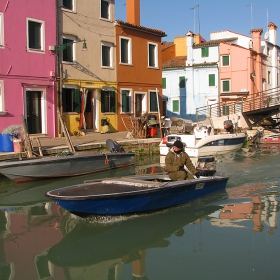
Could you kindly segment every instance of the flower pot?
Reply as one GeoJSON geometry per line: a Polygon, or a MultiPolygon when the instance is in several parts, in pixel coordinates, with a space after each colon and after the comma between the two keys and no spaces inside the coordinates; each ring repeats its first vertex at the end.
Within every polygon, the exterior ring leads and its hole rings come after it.
{"type": "Polygon", "coordinates": [[[11,139],[11,135],[9,134],[4,134],[0,133],[0,152],[14,152],[14,148],[13,143],[11,139]]]}

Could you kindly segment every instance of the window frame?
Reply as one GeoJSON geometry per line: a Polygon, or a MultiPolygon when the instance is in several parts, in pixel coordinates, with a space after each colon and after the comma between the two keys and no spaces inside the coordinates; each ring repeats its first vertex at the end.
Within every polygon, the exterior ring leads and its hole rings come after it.
{"type": "Polygon", "coordinates": [[[0,48],[4,48],[4,13],[0,12],[0,48]]]}
{"type": "Polygon", "coordinates": [[[221,109],[222,111],[222,116],[228,116],[230,113],[230,105],[228,104],[223,104],[221,109]]]}
{"type": "Polygon", "coordinates": [[[162,77],[162,89],[166,89],[166,83],[167,81],[166,77],[162,77]]]}
{"type": "Polygon", "coordinates": [[[120,113],[123,114],[132,113],[132,89],[125,88],[121,88],[120,91],[120,113]],[[127,100],[126,102],[128,103],[126,105],[128,109],[127,111],[123,110],[125,105],[123,103],[123,94],[126,94],[127,100]]]}
{"type": "Polygon", "coordinates": [[[27,51],[32,52],[44,52],[45,50],[45,21],[40,20],[32,18],[27,17],[26,20],[26,28],[27,46],[27,51]],[[29,22],[32,22],[41,24],[40,31],[40,43],[41,47],[37,49],[38,48],[31,48],[29,47],[30,41],[29,26],[29,22]]]}
{"type": "Polygon", "coordinates": [[[152,42],[148,42],[147,44],[148,58],[148,68],[158,68],[158,44],[152,42]],[[150,47],[151,46],[155,47],[153,48],[153,52],[151,52],[150,47]],[[153,60],[152,62],[151,55],[153,55],[153,60]],[[151,64],[154,63],[154,65],[151,64]]]}
{"type": "Polygon", "coordinates": [[[230,79],[223,79],[225,80],[221,80],[221,85],[222,93],[230,93],[231,91],[231,83],[230,79]],[[228,82],[228,91],[224,90],[225,86],[224,85],[225,82],[228,82]]]}
{"type": "Polygon", "coordinates": [[[5,114],[6,113],[5,109],[4,96],[4,80],[0,80],[0,116],[2,112],[3,113],[5,114]]]}
{"type": "Polygon", "coordinates": [[[101,42],[101,68],[112,68],[114,67],[113,62],[114,62],[113,59],[113,43],[105,42],[101,42]],[[103,55],[105,54],[103,48],[104,47],[109,48],[109,65],[103,65],[103,55]]]}
{"type": "Polygon", "coordinates": [[[65,0],[61,0],[61,6],[62,10],[64,10],[70,12],[68,11],[76,12],[76,0],[71,0],[72,4],[72,9],[68,8],[67,7],[63,5],[63,1],[65,0]]]}
{"type": "Polygon", "coordinates": [[[100,19],[110,21],[111,19],[111,0],[100,0],[100,19]],[[107,2],[108,4],[107,11],[108,15],[107,17],[103,17],[102,14],[102,3],[104,3],[107,2]]]}
{"type": "Polygon", "coordinates": [[[101,113],[116,113],[116,92],[112,90],[101,90],[101,113]],[[105,101],[104,97],[105,98],[108,98],[109,104],[105,104],[106,99],[105,101]],[[108,111],[105,107],[109,108],[109,110],[108,111]],[[108,96],[106,97],[106,94],[108,94],[108,96]],[[112,101],[110,100],[113,99],[112,101]],[[104,94],[105,96],[103,96],[104,94]],[[115,96],[112,96],[113,95],[115,96]]]}
{"type": "Polygon", "coordinates": [[[211,73],[213,74],[208,74],[208,86],[211,87],[215,87],[216,85],[215,74],[211,73]]]}
{"type": "Polygon", "coordinates": [[[149,113],[158,113],[158,106],[157,97],[158,91],[156,90],[149,90],[149,113]]]}
{"type": "MultiPolygon", "coordinates": [[[[81,105],[81,95],[78,100],[78,95],[80,95],[80,90],[78,87],[64,86],[62,89],[62,104],[63,112],[66,113],[80,113],[81,105]],[[63,97],[66,96],[66,95],[65,91],[69,91],[69,90],[73,91],[71,93],[70,101],[63,97]],[[70,109],[66,111],[66,107],[69,106],[65,104],[67,103],[71,103],[70,109]],[[75,103],[77,104],[75,107],[75,103]]],[[[68,95],[69,93],[66,94],[68,95]]]]}
{"type": "Polygon", "coordinates": [[[172,113],[179,113],[180,115],[180,99],[178,98],[172,98],[171,103],[171,109],[172,113]],[[177,104],[178,108],[177,112],[175,109],[174,111],[174,102],[175,102],[179,103],[177,104]]]}
{"type": "Polygon", "coordinates": [[[229,67],[230,65],[230,55],[222,55],[221,58],[221,66],[224,67],[229,67]],[[225,58],[228,57],[228,64],[225,64],[224,62],[224,58],[225,58]]]}
{"type": "Polygon", "coordinates": [[[119,40],[120,48],[120,54],[119,52],[120,58],[120,64],[127,65],[131,65],[132,63],[132,39],[128,37],[120,36],[119,40]],[[126,54],[127,62],[122,61],[122,50],[123,52],[122,45],[122,40],[127,40],[128,44],[127,45],[127,52],[126,54]]]}
{"type": "Polygon", "coordinates": [[[62,56],[61,61],[62,59],[62,63],[69,64],[75,64],[76,56],[76,45],[77,41],[76,37],[68,35],[63,35],[62,39],[62,43],[60,44],[65,44],[70,42],[64,42],[64,40],[68,40],[73,42],[72,45],[73,46],[69,46],[63,50],[61,54],[62,56]],[[71,49],[72,55],[72,60],[64,60],[65,54],[70,51],[71,49]]]}
{"type": "Polygon", "coordinates": [[[184,76],[179,76],[179,88],[181,89],[185,89],[186,87],[186,77],[184,76]]]}
{"type": "Polygon", "coordinates": [[[209,57],[209,47],[201,47],[201,57],[209,57]]]}

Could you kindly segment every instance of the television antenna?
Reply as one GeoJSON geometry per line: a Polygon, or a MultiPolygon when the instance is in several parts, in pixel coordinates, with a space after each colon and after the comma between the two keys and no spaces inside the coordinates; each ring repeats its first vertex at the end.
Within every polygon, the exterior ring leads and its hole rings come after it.
{"type": "Polygon", "coordinates": [[[246,7],[250,6],[251,14],[251,29],[253,29],[253,4],[252,3],[247,5],[246,6],[246,7]]]}
{"type": "Polygon", "coordinates": [[[195,11],[197,7],[198,9],[198,13],[199,27],[199,35],[200,33],[200,27],[199,12],[199,4],[197,5],[192,8],[189,9],[194,10],[194,32],[196,35],[196,20],[195,22],[196,18],[195,11]]]}
{"type": "Polygon", "coordinates": [[[259,10],[258,12],[266,12],[266,20],[267,32],[268,30],[268,8],[267,8],[263,10],[259,10]]]}

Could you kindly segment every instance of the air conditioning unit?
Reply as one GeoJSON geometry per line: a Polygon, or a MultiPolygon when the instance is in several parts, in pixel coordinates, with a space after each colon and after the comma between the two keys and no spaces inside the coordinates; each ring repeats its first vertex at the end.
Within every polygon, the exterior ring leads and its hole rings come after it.
{"type": "Polygon", "coordinates": [[[55,46],[49,46],[49,50],[51,51],[55,51],[55,46]]]}

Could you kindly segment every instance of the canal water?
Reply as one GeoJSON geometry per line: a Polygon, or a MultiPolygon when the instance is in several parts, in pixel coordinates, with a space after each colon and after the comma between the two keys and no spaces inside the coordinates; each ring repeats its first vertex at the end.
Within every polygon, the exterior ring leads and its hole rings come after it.
{"type": "Polygon", "coordinates": [[[139,158],[137,166],[88,176],[56,180],[46,180],[29,183],[16,184],[5,178],[0,176],[0,280],[17,279],[21,280],[40,279],[80,279],[114,280],[147,279],[151,280],[220,279],[279,279],[280,271],[280,235],[279,231],[280,171],[280,156],[279,147],[270,147],[262,146],[246,148],[234,153],[217,156],[217,175],[225,175],[230,178],[225,191],[218,192],[175,208],[151,214],[102,218],[91,217],[83,219],[69,213],[45,197],[44,193],[52,189],[102,177],[115,177],[133,174],[145,174],[163,171],[160,157],[139,158]]]}

